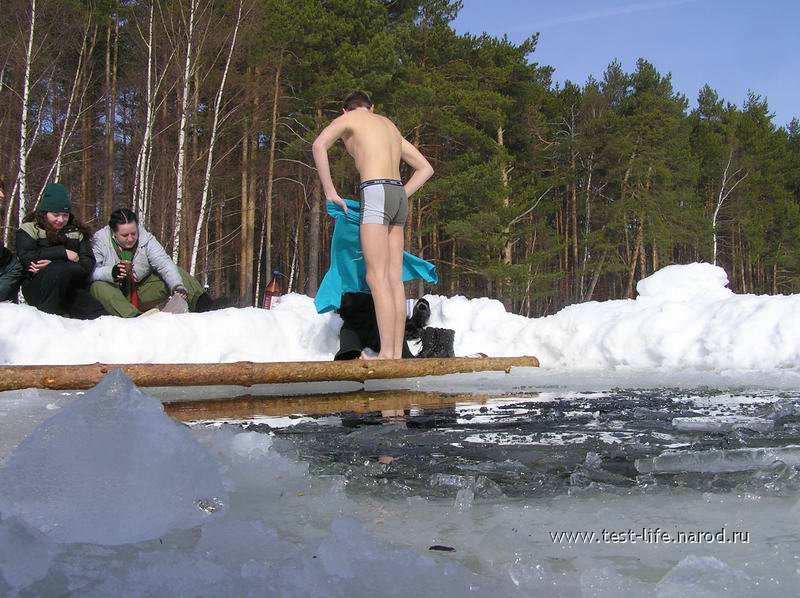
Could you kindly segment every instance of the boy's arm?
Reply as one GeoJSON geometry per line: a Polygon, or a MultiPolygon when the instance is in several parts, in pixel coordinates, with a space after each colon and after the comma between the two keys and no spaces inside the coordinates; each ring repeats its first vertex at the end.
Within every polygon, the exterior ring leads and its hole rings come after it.
{"type": "Polygon", "coordinates": [[[434,173],[432,166],[416,147],[405,139],[402,139],[401,146],[401,159],[414,169],[414,172],[404,186],[408,197],[417,191],[434,173]]]}
{"type": "Polygon", "coordinates": [[[322,184],[324,194],[326,199],[332,201],[344,209],[345,213],[347,212],[347,205],[340,197],[335,188],[332,180],[327,152],[330,147],[340,138],[345,134],[347,127],[344,121],[346,114],[337,118],[324,129],[312,144],[312,152],[317,170],[322,184]]]}

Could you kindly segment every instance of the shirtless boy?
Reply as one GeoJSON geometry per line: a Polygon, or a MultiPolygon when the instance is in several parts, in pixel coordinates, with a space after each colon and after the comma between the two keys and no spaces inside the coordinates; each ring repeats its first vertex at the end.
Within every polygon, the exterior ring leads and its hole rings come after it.
{"type": "Polygon", "coordinates": [[[381,344],[379,359],[400,358],[405,328],[405,298],[402,280],[402,259],[404,248],[404,227],[408,214],[408,198],[422,186],[433,174],[433,169],[425,158],[412,144],[405,140],[391,120],[373,112],[373,104],[366,92],[356,91],[348,96],[344,103],[342,114],[321,132],[311,147],[326,199],[340,205],[347,213],[347,206],[333,186],[327,151],[338,139],[342,139],[348,152],[354,159],[360,176],[361,214],[360,237],[366,268],[366,279],[373,296],[381,344]],[[414,173],[404,185],[400,179],[400,160],[413,167],[414,173]]]}

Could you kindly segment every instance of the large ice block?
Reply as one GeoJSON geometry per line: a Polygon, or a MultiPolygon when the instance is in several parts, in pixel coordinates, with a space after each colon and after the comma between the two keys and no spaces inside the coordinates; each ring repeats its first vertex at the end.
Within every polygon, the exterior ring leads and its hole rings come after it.
{"type": "Polygon", "coordinates": [[[635,463],[636,469],[641,473],[680,473],[685,472],[718,473],[753,470],[767,468],[779,461],[789,466],[800,466],[800,446],[791,445],[784,447],[743,448],[738,449],[697,451],[669,451],[648,459],[637,459],[635,463]]]}
{"type": "Polygon", "coordinates": [[[41,424],[14,451],[0,472],[0,510],[17,516],[58,542],[85,542],[110,545],[136,542],[159,537],[174,529],[193,527],[214,516],[210,509],[200,509],[198,504],[224,504],[226,500],[218,461],[195,440],[188,429],[166,416],[159,401],[143,394],[118,370],[114,370],[95,387],[63,408],[41,424]]]}

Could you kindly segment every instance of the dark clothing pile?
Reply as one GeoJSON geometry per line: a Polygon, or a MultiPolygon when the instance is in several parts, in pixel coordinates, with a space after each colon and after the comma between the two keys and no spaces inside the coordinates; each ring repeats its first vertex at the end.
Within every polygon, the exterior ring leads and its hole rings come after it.
{"type": "MultiPolygon", "coordinates": [[[[350,360],[359,358],[364,349],[368,348],[376,352],[380,352],[380,340],[372,295],[367,293],[343,293],[341,300],[341,305],[338,312],[344,322],[340,331],[340,348],[333,360],[350,360]]],[[[402,350],[402,358],[414,357],[405,341],[402,350]]]]}
{"type": "Polygon", "coordinates": [[[16,232],[16,244],[17,254],[26,273],[22,285],[22,293],[28,303],[42,311],[58,315],[66,315],[79,319],[93,319],[106,314],[104,308],[89,292],[90,276],[95,265],[95,260],[90,241],[71,221],[54,237],[48,238],[47,233],[33,222],[27,222],[16,232]],[[29,265],[40,260],[50,260],[50,263],[35,274],[28,270],[29,265]],[[78,254],[79,262],[73,262],[68,259],[66,250],[71,250],[78,254]]]}
{"type": "Polygon", "coordinates": [[[8,300],[15,301],[24,276],[23,267],[17,258],[7,249],[2,241],[0,241],[0,302],[8,300]]]}
{"type": "MultiPolygon", "coordinates": [[[[380,339],[372,295],[365,293],[346,293],[342,295],[341,306],[338,312],[343,321],[340,331],[340,348],[333,360],[349,360],[359,358],[364,349],[368,348],[376,352],[380,352],[380,339]]],[[[449,329],[426,327],[430,314],[430,306],[426,299],[420,299],[415,305],[411,318],[407,318],[402,354],[402,358],[425,357],[454,357],[453,345],[455,332],[449,329]],[[416,356],[409,350],[408,340],[420,340],[422,345],[420,353],[416,356]]]]}

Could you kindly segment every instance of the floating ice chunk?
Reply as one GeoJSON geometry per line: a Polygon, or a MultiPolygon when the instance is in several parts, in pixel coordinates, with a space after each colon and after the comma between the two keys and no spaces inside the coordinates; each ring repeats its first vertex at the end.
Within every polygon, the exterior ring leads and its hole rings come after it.
{"type": "MultiPolygon", "coordinates": [[[[451,487],[459,489],[456,501],[456,506],[458,506],[461,496],[465,501],[468,494],[460,492],[462,490],[469,490],[472,494],[473,499],[476,495],[481,498],[495,499],[504,497],[505,496],[500,487],[496,483],[486,476],[480,474],[479,476],[436,473],[429,478],[429,485],[432,487],[451,487]]],[[[471,506],[471,498],[468,503],[467,507],[471,506]]]]}
{"type": "Polygon", "coordinates": [[[715,598],[722,595],[727,598],[750,597],[760,593],[758,587],[748,575],[731,567],[724,562],[714,557],[690,555],[684,558],[669,571],[656,586],[655,592],[656,598],[682,598],[688,596],[695,598],[715,598]]]}
{"type": "Polygon", "coordinates": [[[20,590],[44,577],[58,552],[57,546],[46,536],[17,517],[13,516],[3,519],[0,513],[0,581],[4,580],[14,590],[20,590]]]}
{"type": "Polygon", "coordinates": [[[429,480],[429,485],[432,487],[443,486],[447,486],[459,488],[468,488],[474,481],[474,477],[470,476],[465,476],[454,474],[434,473],[429,480]]]}
{"type": "Polygon", "coordinates": [[[779,399],[766,405],[759,413],[762,417],[775,420],[784,417],[795,417],[800,415],[800,403],[794,400],[786,399],[779,399]]]}
{"type": "Polygon", "coordinates": [[[83,542],[112,545],[137,542],[162,536],[171,530],[195,526],[215,516],[197,504],[227,504],[218,463],[192,436],[189,430],[166,416],[159,401],[143,394],[118,370],[113,370],[93,389],[67,405],[41,424],[14,451],[0,472],[0,509],[17,515],[58,542],[83,542]]]}
{"type": "Polygon", "coordinates": [[[689,451],[678,452],[674,451],[665,452],[650,459],[637,459],[635,463],[636,469],[641,473],[677,473],[686,472],[717,473],[743,471],[768,468],[778,461],[790,466],[800,466],[800,446],[791,445],[784,447],[746,448],[725,450],[689,451]]]}
{"type": "Polygon", "coordinates": [[[725,432],[736,429],[748,429],[763,433],[771,431],[774,427],[774,421],[767,419],[753,417],[733,415],[729,416],[699,417],[677,417],[672,420],[673,427],[682,431],[705,432],[725,432]]]}
{"type": "Polygon", "coordinates": [[[454,508],[459,511],[469,510],[473,505],[475,494],[471,488],[462,488],[458,490],[454,503],[454,508]]]}

